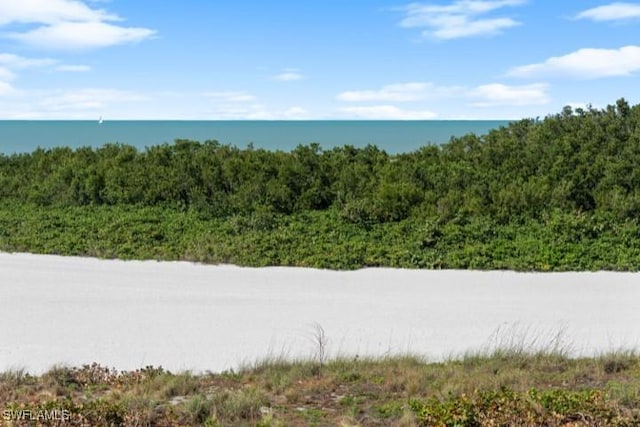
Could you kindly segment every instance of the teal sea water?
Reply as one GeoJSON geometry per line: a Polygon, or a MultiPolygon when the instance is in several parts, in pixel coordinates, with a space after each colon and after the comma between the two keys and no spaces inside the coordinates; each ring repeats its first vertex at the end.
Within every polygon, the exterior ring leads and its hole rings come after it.
{"type": "Polygon", "coordinates": [[[288,151],[300,144],[318,143],[325,149],[348,144],[358,147],[374,144],[392,154],[411,151],[428,144],[439,144],[449,141],[452,136],[461,136],[468,133],[484,134],[491,130],[508,124],[508,121],[465,121],[461,120],[397,121],[105,121],[101,123],[94,121],[20,121],[0,121],[0,153],[9,154],[30,152],[40,147],[45,149],[64,146],[75,148],[85,146],[98,147],[108,143],[120,143],[132,145],[140,149],[150,146],[168,143],[181,138],[200,141],[213,140],[243,148],[251,143],[257,148],[288,151]]]}

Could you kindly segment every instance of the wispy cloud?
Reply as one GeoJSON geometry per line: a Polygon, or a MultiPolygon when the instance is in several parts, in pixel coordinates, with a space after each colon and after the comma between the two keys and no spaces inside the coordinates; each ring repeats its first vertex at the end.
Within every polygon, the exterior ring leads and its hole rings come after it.
{"type": "Polygon", "coordinates": [[[31,68],[43,68],[47,70],[51,70],[63,72],[84,72],[92,70],[88,65],[75,65],[61,64],[56,60],[48,58],[29,58],[3,52],[0,56],[0,81],[8,82],[17,78],[20,70],[31,68]]]}
{"type": "Polygon", "coordinates": [[[3,53],[0,56],[0,95],[16,94],[20,92],[8,82],[15,80],[18,76],[16,72],[23,69],[37,67],[44,67],[52,65],[57,61],[46,58],[37,59],[33,58],[27,58],[13,54],[3,53]]]}
{"type": "Polygon", "coordinates": [[[8,82],[2,81],[1,76],[0,78],[0,96],[4,96],[11,95],[17,93],[16,89],[10,84],[8,82]]]}
{"type": "Polygon", "coordinates": [[[88,111],[100,112],[110,106],[124,103],[144,101],[148,99],[143,95],[132,92],[114,89],[94,88],[87,88],[78,90],[60,91],[49,95],[43,98],[39,103],[39,107],[43,110],[49,112],[73,112],[80,111],[84,113],[88,111]]]}
{"type": "Polygon", "coordinates": [[[56,71],[67,72],[86,72],[91,71],[91,67],[86,65],[60,65],[56,67],[55,68],[56,71]]]}
{"type": "Polygon", "coordinates": [[[506,106],[519,106],[540,105],[547,104],[550,100],[547,93],[548,85],[543,83],[516,86],[512,86],[496,83],[478,86],[472,90],[469,95],[473,100],[472,105],[480,107],[506,106]]]}
{"type": "Polygon", "coordinates": [[[202,93],[201,95],[212,100],[212,103],[205,113],[207,117],[219,120],[239,120],[243,119],[262,120],[272,119],[272,115],[263,104],[257,102],[257,98],[253,95],[244,91],[211,91],[202,93]]]}
{"type": "Polygon", "coordinates": [[[610,4],[596,7],[583,11],[576,15],[574,19],[587,19],[595,21],[622,21],[640,18],[640,4],[635,3],[615,2],[610,4]]]}
{"type": "Polygon", "coordinates": [[[46,58],[27,58],[13,54],[6,53],[2,53],[0,56],[0,65],[18,69],[34,67],[39,67],[51,65],[56,63],[56,61],[52,59],[46,58]]]}
{"type": "Polygon", "coordinates": [[[352,102],[365,102],[369,101],[382,102],[406,102],[417,101],[427,99],[433,99],[450,96],[460,92],[461,88],[457,87],[438,86],[429,82],[410,82],[406,83],[396,83],[384,86],[380,89],[376,90],[348,91],[342,92],[336,98],[341,101],[352,102]]]}
{"type": "Polygon", "coordinates": [[[199,94],[213,101],[204,114],[208,118],[223,120],[273,120],[278,119],[282,120],[299,119],[307,118],[308,114],[307,110],[299,106],[292,106],[285,109],[268,107],[262,103],[256,96],[244,91],[210,91],[199,94]]]}
{"type": "Polygon", "coordinates": [[[273,76],[273,80],[284,82],[295,81],[304,79],[304,76],[300,73],[298,69],[284,69],[283,72],[273,76]]]}
{"type": "MultiPolygon", "coordinates": [[[[3,85],[0,81],[0,95],[6,95],[0,97],[0,116],[7,119],[96,119],[103,114],[108,114],[110,118],[125,111],[134,111],[144,104],[146,113],[139,114],[139,118],[149,118],[148,110],[155,105],[150,103],[152,95],[109,88],[86,88],[66,90],[30,89],[16,89],[3,85]]],[[[119,117],[133,118],[137,115],[125,114],[119,117]]]]}
{"type": "Polygon", "coordinates": [[[36,47],[58,50],[80,50],[102,48],[114,45],[141,41],[151,36],[156,32],[143,28],[126,28],[103,22],[63,22],[52,25],[44,26],[22,33],[10,33],[8,37],[36,47]]]}
{"type": "Polygon", "coordinates": [[[0,25],[12,23],[43,23],[52,24],[57,22],[74,21],[92,21],[115,20],[119,19],[116,15],[110,14],[101,9],[92,9],[81,1],[77,0],[0,0],[0,25]]]}
{"type": "Polygon", "coordinates": [[[14,73],[7,68],[5,67],[0,66],[0,81],[5,81],[13,80],[15,77],[15,73],[14,73]]]}
{"type": "Polygon", "coordinates": [[[431,111],[425,110],[409,110],[401,109],[393,105],[377,105],[373,106],[360,106],[344,107],[339,109],[340,113],[347,116],[361,119],[384,120],[426,120],[435,118],[437,114],[431,111]]]}
{"type": "MultiPolygon", "coordinates": [[[[392,103],[447,99],[467,100],[476,107],[541,105],[549,102],[548,89],[548,84],[539,83],[524,85],[507,85],[499,83],[486,84],[474,87],[452,86],[441,86],[428,82],[414,82],[412,83],[399,83],[387,85],[378,90],[352,91],[341,92],[337,97],[338,100],[346,102],[387,102],[392,103]]],[[[422,109],[402,110],[393,105],[385,105],[369,106],[365,105],[341,108],[341,111],[369,118],[431,118],[436,115],[430,111],[422,109]]]]}
{"type": "Polygon", "coordinates": [[[250,102],[255,101],[256,97],[255,96],[243,91],[221,91],[219,92],[207,92],[203,93],[203,96],[213,98],[221,102],[250,102]]]}
{"type": "Polygon", "coordinates": [[[282,114],[283,118],[288,119],[301,119],[308,118],[309,114],[307,110],[305,108],[298,106],[292,106],[282,112],[282,114]]]}
{"type": "Polygon", "coordinates": [[[283,109],[270,108],[261,103],[235,103],[237,104],[217,105],[210,108],[205,114],[207,118],[219,120],[295,120],[308,118],[309,114],[307,110],[299,106],[292,106],[283,110],[283,109]]]}
{"type": "Polygon", "coordinates": [[[509,17],[499,16],[487,16],[490,12],[507,7],[519,6],[525,4],[526,0],[459,0],[447,5],[439,5],[416,3],[409,4],[402,9],[407,13],[405,17],[400,23],[401,27],[412,28],[427,28],[421,33],[424,37],[444,40],[478,36],[489,36],[499,34],[506,29],[520,25],[521,23],[509,17]]]}
{"type": "Polygon", "coordinates": [[[599,49],[589,48],[581,49],[563,56],[552,57],[541,63],[536,63],[513,68],[507,72],[507,76],[520,77],[538,77],[542,76],[565,77],[591,79],[607,77],[626,76],[640,70],[640,46],[627,46],[617,49],[599,49]]]}
{"type": "Polygon", "coordinates": [[[92,49],[127,43],[137,42],[153,36],[156,32],[150,29],[138,27],[125,27],[114,23],[122,21],[120,17],[104,10],[91,8],[81,1],[77,0],[22,0],[18,2],[14,0],[0,0],[0,26],[12,24],[31,24],[28,30],[10,32],[5,36],[32,46],[40,48],[60,50],[81,50],[92,49]]]}

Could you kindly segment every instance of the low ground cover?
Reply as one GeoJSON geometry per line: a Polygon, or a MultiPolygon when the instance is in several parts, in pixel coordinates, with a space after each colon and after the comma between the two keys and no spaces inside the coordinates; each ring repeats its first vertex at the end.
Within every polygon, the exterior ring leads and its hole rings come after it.
{"type": "Polygon", "coordinates": [[[220,218],[204,217],[193,211],[184,212],[168,207],[118,206],[77,206],[40,208],[30,203],[0,204],[0,251],[132,259],[182,260],[209,263],[226,263],[247,266],[292,266],[336,269],[340,270],[373,267],[539,271],[574,271],[597,270],[636,271],[640,265],[640,246],[634,243],[640,238],[640,224],[636,221],[623,221],[557,212],[542,219],[501,223],[489,218],[472,218],[451,222],[441,222],[434,218],[410,218],[400,221],[368,226],[341,221],[338,211],[309,211],[285,216],[271,213],[258,213],[220,218]]]}
{"type": "Polygon", "coordinates": [[[532,426],[636,426],[640,421],[640,357],[632,352],[617,352],[591,358],[568,359],[561,351],[532,353],[509,348],[486,354],[469,354],[461,358],[432,364],[412,355],[377,359],[347,358],[324,360],[289,361],[277,359],[265,360],[238,370],[212,374],[171,373],[160,368],[149,367],[130,372],[120,372],[95,364],[74,368],[57,366],[40,376],[33,376],[22,370],[7,371],[0,375],[0,406],[3,425],[93,426],[97,425],[222,426],[340,426],[488,426],[509,425],[532,426]],[[58,419],[44,418],[57,410],[58,419]]]}

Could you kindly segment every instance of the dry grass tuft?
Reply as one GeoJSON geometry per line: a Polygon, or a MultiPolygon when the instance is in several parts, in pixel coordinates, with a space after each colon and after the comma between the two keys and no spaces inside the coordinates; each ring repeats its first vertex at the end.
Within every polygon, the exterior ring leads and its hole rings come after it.
{"type": "Polygon", "coordinates": [[[531,341],[516,340],[503,348],[466,354],[461,357],[435,363],[410,355],[380,358],[355,358],[317,359],[288,361],[281,357],[275,357],[248,365],[239,370],[213,374],[171,373],[159,368],[150,367],[130,372],[118,372],[96,365],[73,368],[57,366],[38,378],[18,369],[0,374],[0,408],[28,408],[35,410],[62,405],[74,415],[68,425],[177,426],[304,426],[308,425],[379,426],[457,425],[461,426],[528,425],[566,426],[573,425],[606,425],[631,426],[640,424],[640,356],[634,351],[617,351],[590,358],[569,358],[557,340],[541,349],[531,346],[531,341]]]}

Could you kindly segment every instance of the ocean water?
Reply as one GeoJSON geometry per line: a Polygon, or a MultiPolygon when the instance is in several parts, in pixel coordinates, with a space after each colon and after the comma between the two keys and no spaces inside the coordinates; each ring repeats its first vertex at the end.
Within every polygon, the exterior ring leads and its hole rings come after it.
{"type": "Polygon", "coordinates": [[[213,140],[243,148],[251,143],[257,148],[288,151],[300,144],[319,143],[325,149],[348,144],[358,147],[374,144],[392,154],[412,151],[429,144],[439,144],[449,141],[452,136],[461,136],[472,132],[479,135],[508,124],[508,121],[474,121],[452,120],[406,121],[105,121],[101,123],[94,121],[0,121],[0,153],[7,154],[30,152],[40,147],[45,149],[64,146],[75,148],[85,146],[98,147],[108,143],[120,143],[132,145],[142,150],[146,147],[166,143],[182,138],[200,141],[213,140]]]}

